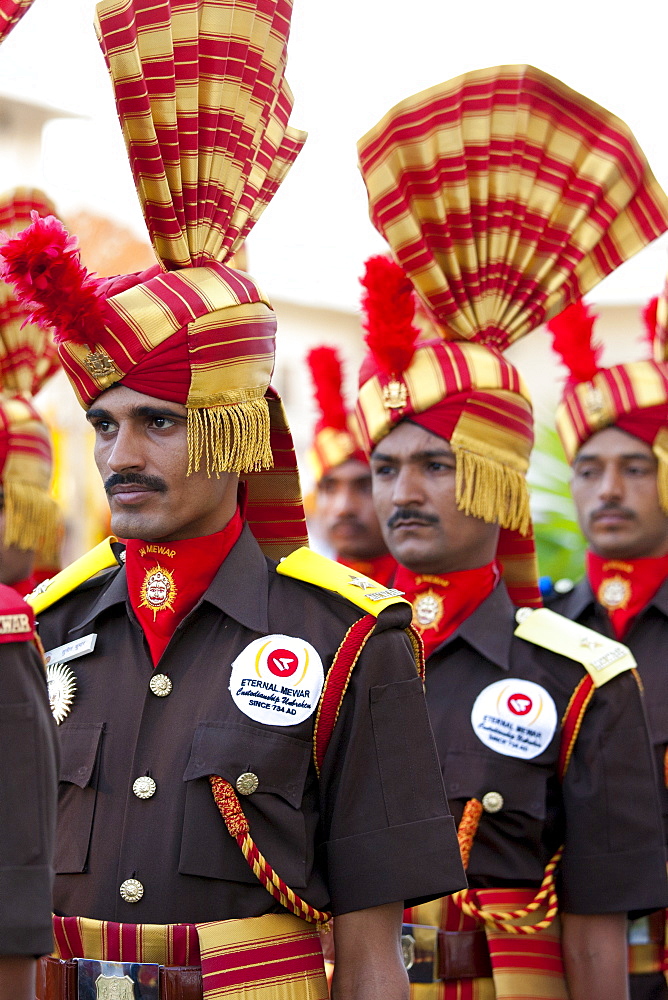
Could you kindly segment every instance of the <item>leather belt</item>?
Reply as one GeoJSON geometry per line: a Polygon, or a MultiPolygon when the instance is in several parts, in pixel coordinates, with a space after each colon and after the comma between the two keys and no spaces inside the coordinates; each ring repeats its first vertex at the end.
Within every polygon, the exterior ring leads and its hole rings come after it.
{"type": "Polygon", "coordinates": [[[404,924],[402,930],[402,949],[410,983],[431,983],[443,980],[453,980],[491,977],[492,971],[486,936],[484,930],[448,932],[434,926],[413,924],[404,924]]]}
{"type": "MultiPolygon", "coordinates": [[[[48,956],[40,958],[37,964],[36,993],[37,1000],[79,1000],[79,962],[75,960],[62,960],[48,956]]],[[[154,966],[133,963],[134,970],[138,970],[138,979],[142,979],[141,970],[151,968],[158,971],[158,989],[153,991],[152,996],[157,996],[161,1000],[203,1000],[201,970],[200,966],[176,967],[154,966]]],[[[101,998],[105,996],[125,996],[125,994],[108,990],[105,994],[103,985],[97,989],[97,996],[101,998]]],[[[129,997],[142,997],[141,986],[137,985],[137,989],[128,993],[129,997]]],[[[107,963],[92,963],[100,966],[101,972],[107,963]]]]}

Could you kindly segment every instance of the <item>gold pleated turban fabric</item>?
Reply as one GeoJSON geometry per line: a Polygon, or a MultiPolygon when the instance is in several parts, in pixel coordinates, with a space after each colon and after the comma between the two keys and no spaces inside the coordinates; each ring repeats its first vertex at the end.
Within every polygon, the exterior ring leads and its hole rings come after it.
{"type": "Polygon", "coordinates": [[[0,43],[4,40],[18,22],[32,5],[33,0],[0,0],[0,43]]]}
{"type": "Polygon", "coordinates": [[[62,364],[83,406],[88,407],[101,392],[119,382],[141,393],[186,405],[190,471],[243,473],[249,481],[248,518],[266,552],[278,558],[305,541],[305,527],[294,451],[282,404],[270,384],[274,362],[276,322],[271,304],[252,276],[229,265],[300,151],[306,136],[287,125],[293,100],[284,76],[291,11],[291,0],[199,0],[104,0],[97,6],[97,31],[111,76],[136,187],[159,264],[146,272],[103,281],[83,272],[75,245],[53,226],[44,226],[3,247],[7,279],[18,282],[40,321],[54,323],[62,364]]]}
{"type": "MultiPolygon", "coordinates": [[[[533,66],[509,65],[474,71],[411,97],[394,107],[358,144],[360,166],[367,189],[372,222],[385,239],[432,323],[436,337],[393,353],[389,336],[368,340],[372,353],[361,369],[358,416],[369,450],[400,421],[418,414],[450,442],[457,459],[459,508],[502,526],[503,567],[514,598],[524,604],[539,602],[525,473],[533,434],[530,401],[517,373],[500,353],[560,311],[668,228],[668,202],[627,126],[609,112],[533,66]]],[[[383,286],[372,278],[370,296],[383,286]]]]}

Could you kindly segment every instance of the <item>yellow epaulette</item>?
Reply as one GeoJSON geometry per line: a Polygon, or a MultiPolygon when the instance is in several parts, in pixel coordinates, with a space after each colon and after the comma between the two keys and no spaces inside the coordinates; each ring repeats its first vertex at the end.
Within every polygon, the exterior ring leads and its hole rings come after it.
{"type": "Polygon", "coordinates": [[[277,568],[278,573],[337,593],[372,615],[377,616],[388,606],[396,604],[409,604],[402,598],[402,592],[391,588],[386,588],[369,577],[354,572],[349,568],[315,552],[303,546],[280,561],[277,568]]]}
{"type": "Polygon", "coordinates": [[[590,675],[596,688],[601,686],[619,674],[636,666],[636,662],[630,650],[624,645],[546,608],[535,609],[521,609],[518,613],[519,624],[514,633],[518,637],[579,662],[590,675]]]}
{"type": "Polygon", "coordinates": [[[31,606],[35,614],[39,614],[48,607],[55,603],[101,571],[110,567],[119,565],[110,543],[118,541],[115,536],[110,536],[69,565],[52,578],[43,582],[31,593],[27,595],[25,599],[31,606]]]}

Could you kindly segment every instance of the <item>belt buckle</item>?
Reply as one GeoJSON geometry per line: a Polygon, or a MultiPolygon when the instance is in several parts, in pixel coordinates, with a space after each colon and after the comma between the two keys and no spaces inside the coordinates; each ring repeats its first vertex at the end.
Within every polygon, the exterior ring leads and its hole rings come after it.
{"type": "Polygon", "coordinates": [[[160,1000],[159,979],[159,965],[150,963],[127,963],[102,961],[87,959],[76,959],[77,967],[77,991],[78,1000],[160,1000]]]}
{"type": "Polygon", "coordinates": [[[401,942],[404,961],[410,983],[433,983],[440,981],[439,966],[439,928],[434,926],[414,924],[403,924],[401,942]]]}
{"type": "Polygon", "coordinates": [[[628,921],[628,943],[631,945],[646,945],[652,943],[652,938],[650,930],[650,921],[648,916],[643,917],[628,921]]]}

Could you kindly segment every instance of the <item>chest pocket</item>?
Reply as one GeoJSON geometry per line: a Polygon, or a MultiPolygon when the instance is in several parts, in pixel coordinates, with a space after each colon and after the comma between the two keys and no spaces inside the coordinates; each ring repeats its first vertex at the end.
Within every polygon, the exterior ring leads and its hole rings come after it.
{"type": "Polygon", "coordinates": [[[296,738],[245,725],[205,722],[198,726],[194,737],[189,761],[183,776],[187,786],[179,871],[184,874],[251,883],[258,882],[238,846],[230,836],[213,798],[208,776],[215,773],[228,781],[238,791],[254,840],[271,865],[290,886],[304,887],[313,864],[312,847],[315,829],[309,828],[307,837],[308,810],[301,810],[309,768],[311,745],[296,738]]]}
{"type": "Polygon", "coordinates": [[[59,728],[60,753],[58,826],[54,867],[57,874],[84,872],[86,868],[97,789],[98,764],[103,724],[69,724],[59,728]]]}
{"type": "Polygon", "coordinates": [[[511,870],[515,877],[527,882],[541,881],[544,867],[542,852],[547,849],[546,824],[549,820],[548,795],[548,775],[551,769],[523,760],[516,760],[490,751],[486,753],[452,751],[447,754],[443,762],[444,783],[452,811],[458,825],[465,803],[472,798],[480,799],[484,809],[474,841],[468,872],[473,877],[478,871],[484,872],[490,883],[495,879],[504,885],[511,870]],[[519,853],[516,845],[524,845],[519,853]]]}

